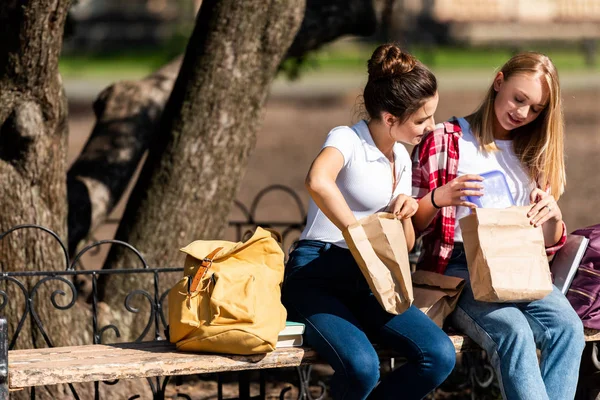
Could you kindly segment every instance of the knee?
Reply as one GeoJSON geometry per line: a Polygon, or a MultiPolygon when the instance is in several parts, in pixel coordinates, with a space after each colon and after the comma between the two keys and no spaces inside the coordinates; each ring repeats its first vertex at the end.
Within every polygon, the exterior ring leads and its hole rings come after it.
{"type": "Polygon", "coordinates": [[[574,311],[573,312],[564,314],[560,321],[556,321],[554,332],[556,339],[566,343],[575,351],[582,351],[585,346],[584,328],[582,322],[574,311]]]}
{"type": "Polygon", "coordinates": [[[444,334],[435,341],[433,345],[428,348],[422,363],[422,373],[428,376],[434,386],[437,386],[442,383],[453,370],[456,362],[456,352],[453,342],[444,334]]]}
{"type": "Polygon", "coordinates": [[[498,323],[494,332],[490,334],[495,344],[492,348],[486,348],[485,350],[490,354],[495,351],[499,352],[500,357],[508,355],[512,357],[513,351],[524,351],[528,348],[534,352],[536,348],[535,341],[533,333],[530,327],[527,323],[523,324],[508,324],[498,323]]]}
{"type": "Polygon", "coordinates": [[[344,365],[344,374],[349,386],[354,388],[354,391],[369,393],[377,384],[380,377],[379,364],[379,360],[376,354],[372,355],[358,354],[355,357],[344,365]]]}

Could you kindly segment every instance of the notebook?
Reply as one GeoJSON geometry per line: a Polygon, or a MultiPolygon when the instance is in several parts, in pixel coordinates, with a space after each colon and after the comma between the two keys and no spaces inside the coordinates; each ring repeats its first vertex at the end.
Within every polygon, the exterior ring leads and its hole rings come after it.
{"type": "Polygon", "coordinates": [[[303,342],[303,334],[306,326],[302,323],[289,321],[286,321],[286,325],[284,329],[279,333],[278,340],[276,346],[278,348],[287,347],[302,346],[303,342]]]}
{"type": "Polygon", "coordinates": [[[583,236],[575,235],[568,235],[566,244],[563,246],[555,256],[550,267],[554,280],[554,285],[564,294],[566,294],[576,273],[582,258],[589,242],[589,239],[583,236]]]}

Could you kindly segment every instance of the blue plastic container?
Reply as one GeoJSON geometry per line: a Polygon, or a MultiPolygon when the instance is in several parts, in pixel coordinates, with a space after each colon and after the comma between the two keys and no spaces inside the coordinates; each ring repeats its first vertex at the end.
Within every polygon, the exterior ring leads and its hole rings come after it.
{"type": "Polygon", "coordinates": [[[500,171],[495,170],[480,174],[484,179],[482,183],[484,187],[484,195],[480,197],[476,196],[466,196],[467,200],[475,204],[480,208],[505,208],[516,205],[515,203],[506,180],[505,174],[500,171]]]}

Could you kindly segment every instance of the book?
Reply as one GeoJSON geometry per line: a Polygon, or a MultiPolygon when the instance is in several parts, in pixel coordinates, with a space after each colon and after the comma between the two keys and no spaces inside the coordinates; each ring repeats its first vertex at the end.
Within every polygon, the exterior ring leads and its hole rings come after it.
{"type": "Polygon", "coordinates": [[[279,336],[300,335],[304,334],[305,326],[303,323],[302,323],[290,321],[286,321],[286,325],[284,329],[279,333],[279,336]]]}
{"type": "Polygon", "coordinates": [[[303,346],[303,335],[305,328],[305,324],[291,321],[286,321],[286,325],[284,329],[279,333],[278,340],[276,346],[278,348],[286,347],[303,346]]]}
{"type": "Polygon", "coordinates": [[[567,235],[567,240],[564,246],[556,254],[553,260],[550,268],[554,279],[555,286],[564,294],[566,294],[576,273],[589,242],[589,239],[583,236],[575,235],[567,235]]]}
{"type": "Polygon", "coordinates": [[[279,336],[276,344],[276,348],[293,347],[299,347],[303,345],[303,336],[301,335],[289,335],[287,336],[279,336]]]}

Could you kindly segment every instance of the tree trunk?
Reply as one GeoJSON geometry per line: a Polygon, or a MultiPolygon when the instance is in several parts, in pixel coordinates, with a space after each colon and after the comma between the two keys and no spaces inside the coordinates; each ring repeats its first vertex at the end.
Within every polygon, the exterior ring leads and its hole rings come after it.
{"type": "MultiPolygon", "coordinates": [[[[97,122],[87,143],[68,175],[69,223],[69,250],[73,255],[79,242],[104,222],[120,199],[138,163],[147,149],[167,99],[181,63],[180,58],[141,81],[129,81],[116,83],[101,93],[94,104],[97,122]]],[[[391,9],[389,4],[395,0],[307,0],[305,15],[300,29],[287,52],[286,57],[301,58],[305,54],[344,35],[366,36],[375,33],[378,21],[384,20],[391,9]]]]}
{"type": "MultiPolygon", "coordinates": [[[[0,113],[0,197],[2,204],[0,215],[0,233],[20,224],[39,224],[51,229],[61,237],[66,237],[66,188],[65,181],[67,133],[67,104],[58,70],[58,60],[61,49],[64,23],[71,0],[45,0],[27,1],[5,0],[0,3],[0,113]]],[[[26,229],[14,232],[0,240],[0,271],[47,270],[65,270],[67,261],[60,246],[50,235],[35,229],[26,229]]],[[[66,327],[74,325],[81,317],[81,311],[77,306],[65,311],[55,310],[50,300],[51,294],[60,287],[67,295],[57,297],[59,305],[67,305],[76,294],[70,290],[68,285],[53,278],[34,290],[38,278],[21,279],[32,300],[31,308],[36,312],[51,343],[56,346],[81,343],[84,337],[64,334],[66,327]]],[[[0,308],[0,314],[7,318],[9,326],[9,337],[14,337],[19,320],[25,313],[25,295],[14,282],[4,279],[0,281],[0,291],[6,292],[6,302],[0,308]]],[[[33,319],[29,313],[28,320],[32,324],[24,324],[16,342],[16,347],[48,346],[37,328],[32,328],[33,319]]],[[[59,398],[69,389],[64,386],[37,389],[38,398],[59,398]]],[[[28,390],[11,394],[11,398],[29,398],[28,390]]]]}
{"type": "MultiPolygon", "coordinates": [[[[179,266],[183,261],[178,249],[195,239],[212,239],[221,237],[250,153],[254,146],[262,110],[272,79],[301,22],[304,9],[304,0],[203,0],[175,87],[164,110],[156,139],[151,144],[148,156],[116,234],[117,239],[125,240],[141,251],[151,266],[179,266]]],[[[125,295],[142,283],[138,280],[119,279],[106,282],[107,301],[113,310],[120,309],[125,295]]],[[[132,253],[121,247],[112,246],[104,268],[121,268],[139,265],[132,253]]],[[[127,314],[118,321],[123,336],[133,338],[136,332],[127,334],[126,328],[134,326],[127,314]]],[[[166,288],[172,286],[173,282],[164,282],[166,288]]]]}

